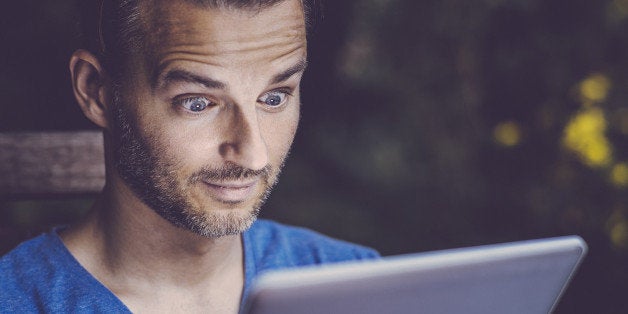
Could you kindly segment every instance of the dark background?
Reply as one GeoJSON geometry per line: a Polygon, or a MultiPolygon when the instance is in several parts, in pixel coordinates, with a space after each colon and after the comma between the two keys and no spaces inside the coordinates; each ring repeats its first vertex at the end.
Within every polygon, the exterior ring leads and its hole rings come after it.
{"type": "MultiPolygon", "coordinates": [[[[327,0],[325,18],[310,39],[310,66],[304,82],[302,124],[282,179],[262,215],[287,223],[307,226],[330,235],[371,246],[387,255],[571,234],[581,235],[590,245],[590,252],[561,303],[559,313],[628,313],[628,149],[628,32],[628,0],[327,0]]],[[[66,63],[77,42],[76,19],[72,0],[25,0],[4,3],[0,18],[0,132],[93,129],[73,101],[66,63]]],[[[90,205],[91,196],[73,200],[0,201],[0,253],[6,252],[19,241],[53,225],[72,222],[90,205]]]]}

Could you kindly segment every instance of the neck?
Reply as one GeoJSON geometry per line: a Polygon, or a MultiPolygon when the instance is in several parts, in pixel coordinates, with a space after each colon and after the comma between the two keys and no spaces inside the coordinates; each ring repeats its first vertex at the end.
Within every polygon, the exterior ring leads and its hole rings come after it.
{"type": "Polygon", "coordinates": [[[119,188],[115,184],[106,186],[100,198],[94,205],[91,213],[81,224],[67,230],[61,236],[68,249],[87,270],[116,294],[146,288],[192,289],[210,286],[228,280],[233,281],[234,277],[243,279],[243,256],[241,239],[240,235],[209,239],[177,227],[162,218],[149,208],[125,187],[119,188]]]}

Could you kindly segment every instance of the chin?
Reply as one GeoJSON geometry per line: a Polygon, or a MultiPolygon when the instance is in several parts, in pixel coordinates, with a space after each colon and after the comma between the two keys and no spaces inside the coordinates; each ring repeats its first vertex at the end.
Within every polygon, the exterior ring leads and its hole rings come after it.
{"type": "Polygon", "coordinates": [[[200,215],[190,215],[186,228],[191,231],[199,235],[209,238],[218,238],[226,236],[238,235],[249,229],[256,220],[258,215],[259,210],[252,210],[236,209],[234,210],[219,210],[207,212],[200,215]]]}
{"type": "Polygon", "coordinates": [[[256,220],[260,211],[261,201],[251,200],[247,202],[240,202],[236,203],[230,202],[219,202],[213,201],[198,207],[192,206],[183,212],[179,217],[183,218],[176,221],[169,221],[177,226],[207,238],[218,238],[226,236],[238,235],[249,229],[256,220]]]}

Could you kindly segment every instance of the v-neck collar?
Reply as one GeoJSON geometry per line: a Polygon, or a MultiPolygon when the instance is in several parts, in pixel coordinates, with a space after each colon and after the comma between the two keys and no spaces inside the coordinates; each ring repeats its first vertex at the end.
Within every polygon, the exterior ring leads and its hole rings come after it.
{"type": "MultiPolygon", "coordinates": [[[[52,230],[51,237],[55,247],[58,247],[59,255],[63,260],[60,262],[79,273],[74,273],[89,281],[90,286],[95,287],[100,290],[95,292],[100,296],[105,296],[111,300],[112,304],[119,306],[119,310],[125,311],[128,313],[132,313],[128,307],[108,288],[96,278],[85,268],[80,263],[69,250],[60,238],[59,232],[66,227],[57,227],[52,230]]],[[[243,264],[244,270],[244,282],[240,305],[240,311],[241,311],[248,295],[253,278],[257,272],[254,255],[254,251],[251,243],[252,239],[250,235],[250,229],[241,234],[241,238],[244,258],[243,264]]]]}

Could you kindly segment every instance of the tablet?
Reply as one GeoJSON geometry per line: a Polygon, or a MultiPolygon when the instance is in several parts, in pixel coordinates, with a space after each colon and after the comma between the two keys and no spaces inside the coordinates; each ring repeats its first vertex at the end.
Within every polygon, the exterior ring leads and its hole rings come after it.
{"type": "Polygon", "coordinates": [[[257,278],[243,309],[246,314],[274,314],[289,313],[293,314],[412,313],[519,314],[551,313],[587,250],[585,242],[578,236],[561,237],[397,256],[383,258],[375,261],[342,263],[322,266],[298,268],[263,274],[257,278]]]}

